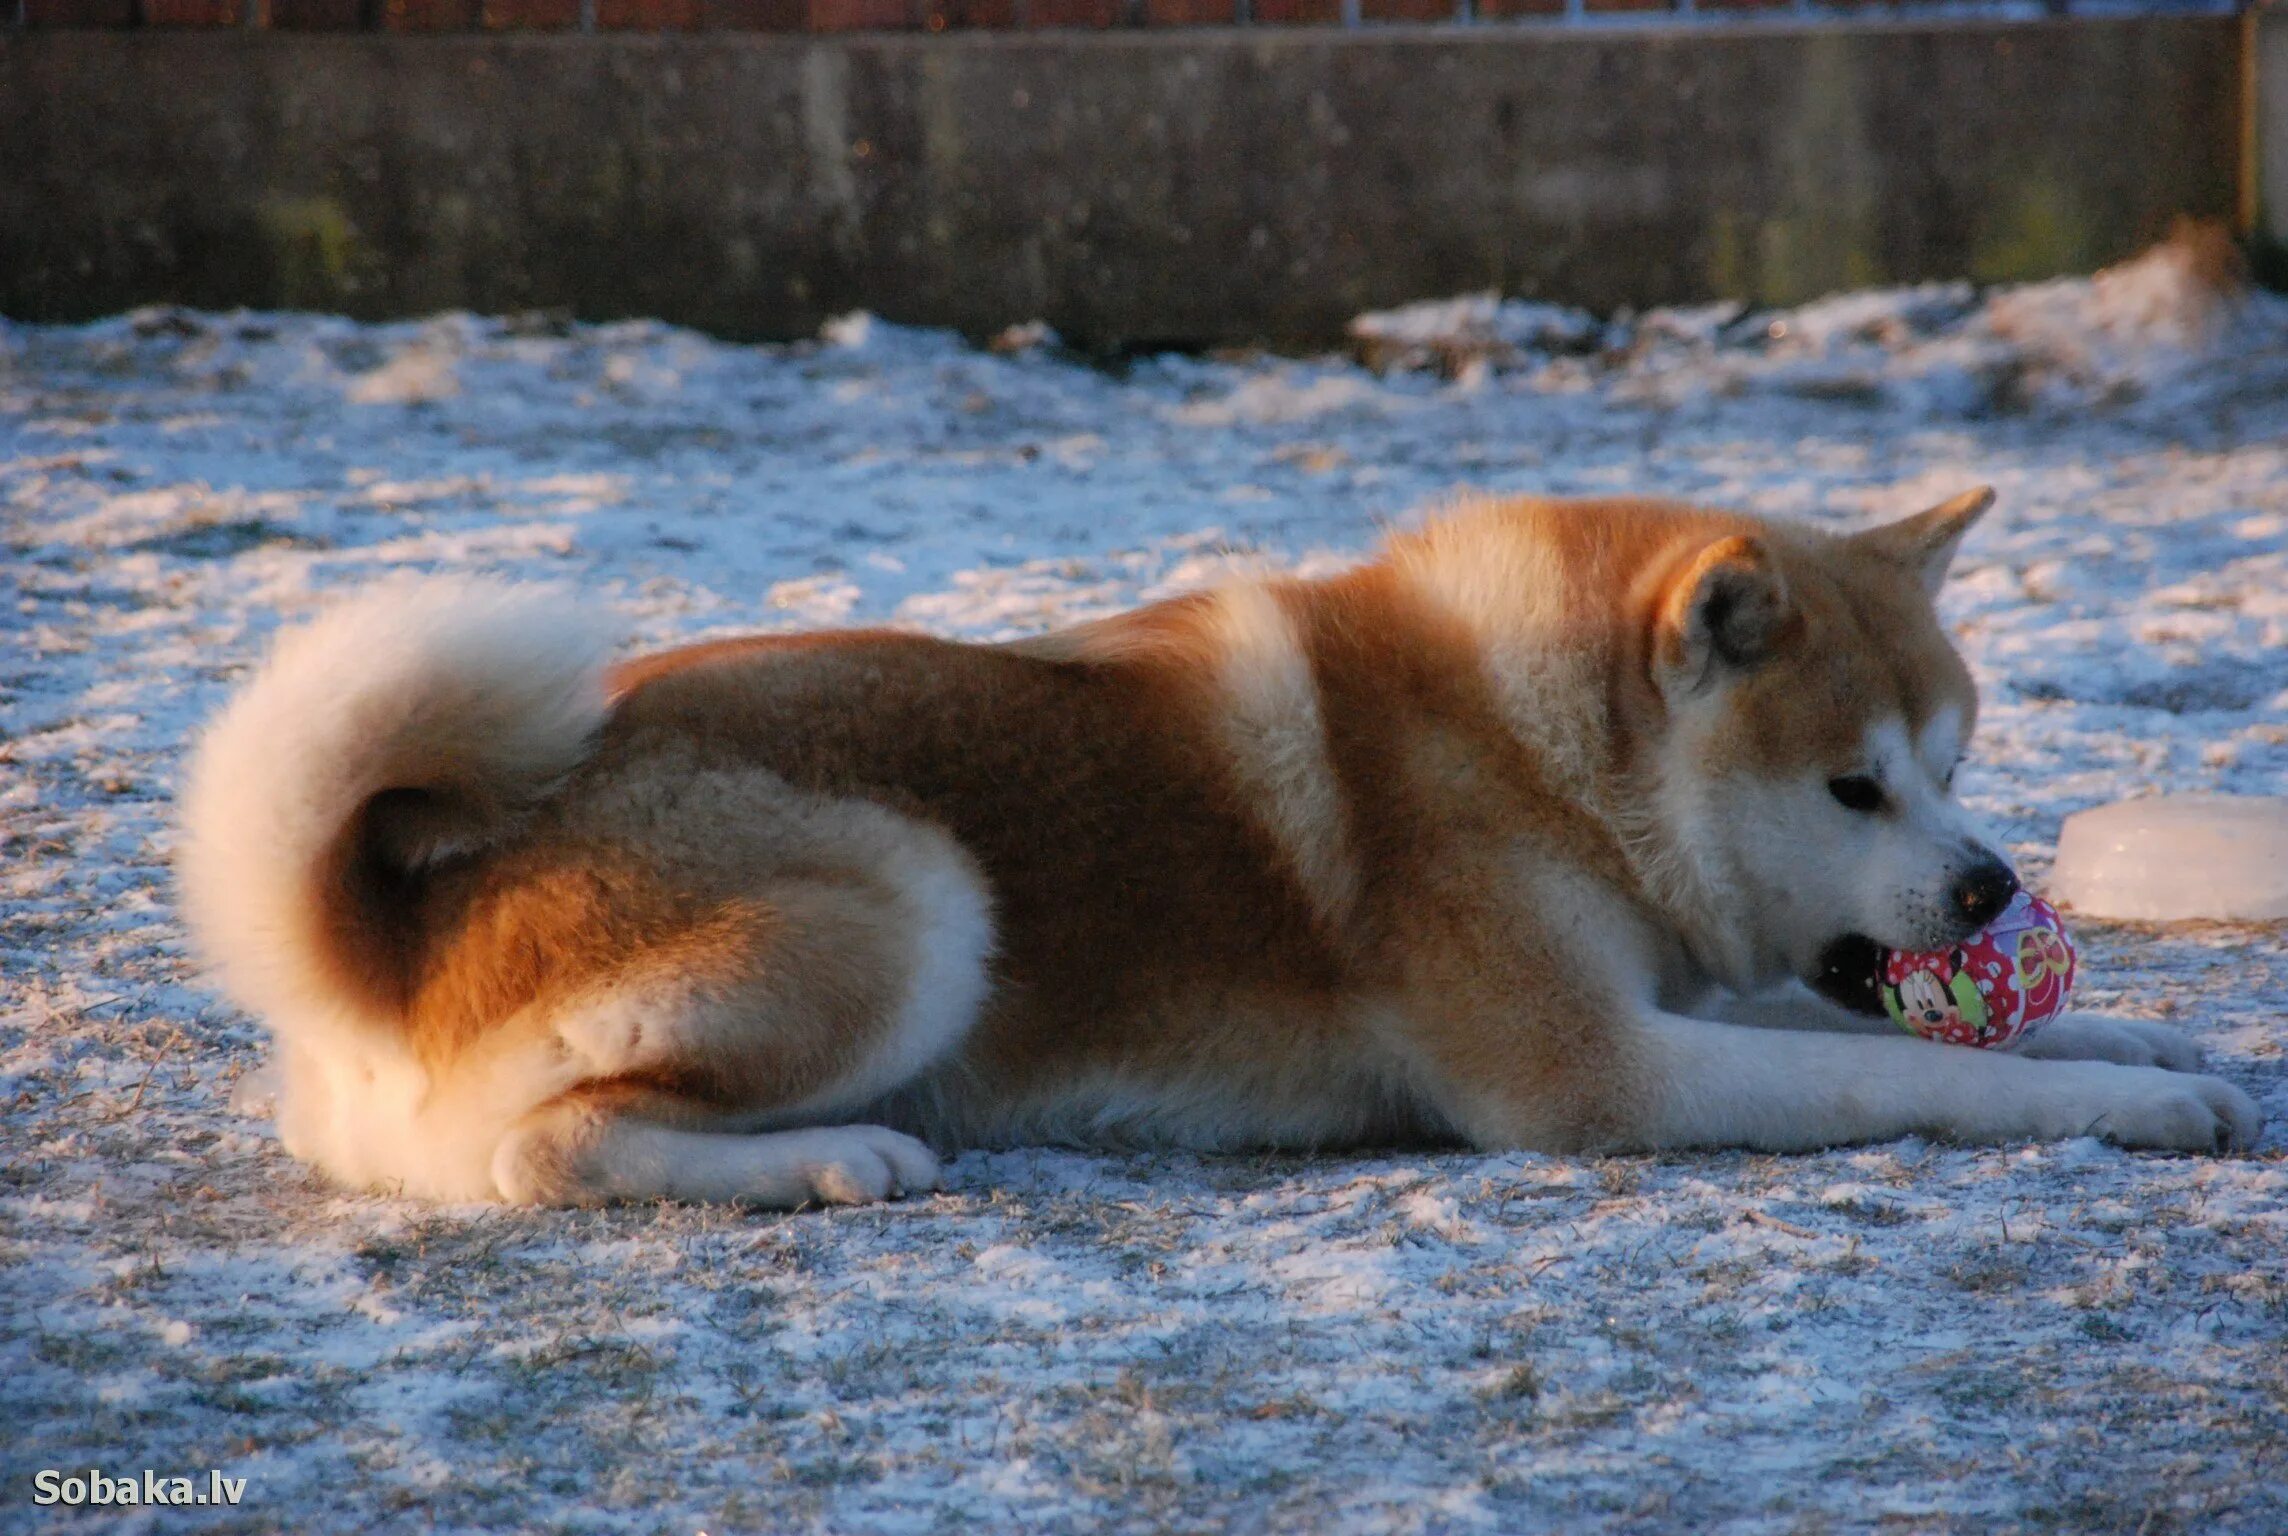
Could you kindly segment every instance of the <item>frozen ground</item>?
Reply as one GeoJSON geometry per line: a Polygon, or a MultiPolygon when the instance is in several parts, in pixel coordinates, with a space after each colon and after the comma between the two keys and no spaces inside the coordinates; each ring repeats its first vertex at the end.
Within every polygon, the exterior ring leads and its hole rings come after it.
{"type": "Polygon", "coordinates": [[[1040,1151],[957,1158],[946,1194],[879,1209],[783,1216],[660,1207],[571,1214],[432,1208],[320,1188],[231,1099],[261,1051],[256,1029],[202,991],[184,958],[167,891],[168,801],[183,743],[280,621],[389,567],[484,568],[562,579],[601,595],[644,643],[740,627],[887,620],[980,637],[1045,627],[1203,581],[1227,555],[1328,565],[1456,487],[1660,491],[1848,524],[1990,479],[2003,497],[1946,602],[1990,702],[1966,788],[2038,875],[2065,812],[2156,788],[2288,792],[2288,308],[2212,301],[2166,256],[2108,278],[1995,296],[1943,289],[1847,298],[1789,314],[1661,313],[1628,324],[1473,302],[1372,327],[1380,374],[1340,361],[1154,359],[1096,369],[1042,344],[1004,355],[856,320],[797,348],[737,348],[649,323],[579,328],[462,318],[377,328],[303,316],[148,313],[75,329],[0,328],[0,1466],[0,1529],[812,1531],[1839,1531],[2280,1532],[2288,1523],[2288,945],[2280,928],[2082,928],[2093,1005],[2182,1023],[2275,1120],[2258,1155],[2229,1162],[2126,1155],[2093,1142],[1972,1152],[1913,1142],[1807,1157],[1342,1156],[1221,1161],[1040,1151]],[[36,1467],[245,1476],[240,1509],[64,1515],[29,1504],[36,1467]]]}

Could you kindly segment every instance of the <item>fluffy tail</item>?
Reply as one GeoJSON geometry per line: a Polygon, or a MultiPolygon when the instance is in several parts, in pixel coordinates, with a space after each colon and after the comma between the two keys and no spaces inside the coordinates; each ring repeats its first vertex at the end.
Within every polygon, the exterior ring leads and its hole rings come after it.
{"type": "Polygon", "coordinates": [[[198,947],[233,996],[282,1031],[323,1016],[377,1024],[399,1020],[410,994],[419,877],[425,866],[493,843],[587,753],[605,715],[606,636],[552,593],[473,579],[390,581],[280,639],[260,673],[212,725],[198,747],[183,798],[179,864],[184,910],[198,947]]]}

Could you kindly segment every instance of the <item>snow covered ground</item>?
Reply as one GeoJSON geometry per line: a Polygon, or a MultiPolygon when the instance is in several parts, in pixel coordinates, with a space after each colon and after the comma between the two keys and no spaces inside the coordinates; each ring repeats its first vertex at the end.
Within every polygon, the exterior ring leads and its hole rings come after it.
{"type": "Polygon", "coordinates": [[[1965,787],[2038,877],[2066,812],[2157,788],[2288,793],[2288,302],[2217,300],[2168,252],[2100,279],[1983,295],[1952,287],[1845,297],[1789,313],[1663,312],[1615,323],[1488,299],[1378,319],[1360,337],[1374,361],[1152,358],[1099,366],[1016,336],[1005,354],[853,318],[793,348],[730,347],[660,325],[442,319],[381,327],[304,316],[147,312],[72,330],[0,325],[0,1530],[1219,1531],[2282,1531],[2288,1521],[2288,951],[2280,928],[2081,926],[2092,1006],[2183,1024],[2274,1119],[2258,1155],[2229,1162],[2126,1155],[2094,1142],[1981,1151],[1910,1142],[1808,1157],[1347,1156],[1211,1160],[1044,1150],[956,1158],[946,1194],[877,1209],[786,1216],[675,1208],[523,1214],[330,1192],[285,1157],[233,1088],[260,1060],[258,1031],[198,986],[170,909],[168,802],[185,740],[281,622],[388,568],[483,568],[562,580],[600,596],[643,644],[740,629],[884,620],[977,637],[1037,630],[1203,582],[1233,558],[1330,567],[1457,488],[1662,492],[1848,525],[1991,480],[2001,509],[1972,540],[1945,607],[1989,698],[1965,787]],[[237,1510],[35,1510],[34,1470],[244,1476],[237,1510]]]}

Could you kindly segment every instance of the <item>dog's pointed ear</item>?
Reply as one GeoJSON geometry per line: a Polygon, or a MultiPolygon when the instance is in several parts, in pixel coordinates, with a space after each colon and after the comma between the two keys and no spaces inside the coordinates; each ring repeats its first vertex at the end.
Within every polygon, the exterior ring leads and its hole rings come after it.
{"type": "Polygon", "coordinates": [[[1734,535],[1714,541],[1685,562],[1661,599],[1653,649],[1654,679],[1664,696],[1672,698],[1698,692],[1729,676],[1751,672],[1771,657],[1794,620],[1787,589],[1766,545],[1754,536],[1734,535]]]}
{"type": "Polygon", "coordinates": [[[1953,559],[1965,535],[1993,504],[1996,494],[1990,486],[1980,486],[1913,516],[1854,535],[1852,542],[1865,551],[1916,574],[1927,594],[1935,597],[1944,582],[1953,559]]]}

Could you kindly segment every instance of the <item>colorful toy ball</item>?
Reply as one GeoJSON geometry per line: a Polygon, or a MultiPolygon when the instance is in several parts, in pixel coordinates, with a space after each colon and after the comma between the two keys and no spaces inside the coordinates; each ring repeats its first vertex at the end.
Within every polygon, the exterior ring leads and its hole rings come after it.
{"type": "Polygon", "coordinates": [[[2015,1048],[2066,1008],[2076,973],[2077,954],[2054,907],[2039,898],[2020,890],[1999,918],[1961,945],[1935,952],[1885,951],[1881,962],[1880,995],[1893,1020],[1911,1033],[1934,1041],[1993,1049],[2015,1048]]]}

